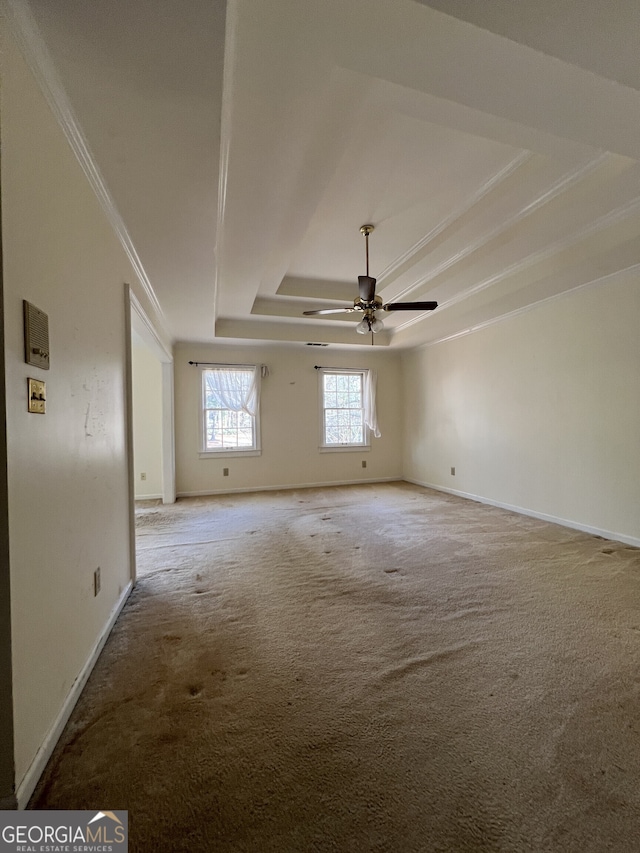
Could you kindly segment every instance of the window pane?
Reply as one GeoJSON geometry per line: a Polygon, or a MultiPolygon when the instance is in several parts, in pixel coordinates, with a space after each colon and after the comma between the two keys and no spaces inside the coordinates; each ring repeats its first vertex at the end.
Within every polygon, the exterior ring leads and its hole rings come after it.
{"type": "Polygon", "coordinates": [[[205,387],[205,407],[224,408],[230,405],[229,400],[233,399],[233,408],[241,404],[250,387],[255,374],[254,370],[230,368],[216,368],[203,371],[205,387]]]}
{"type": "Polygon", "coordinates": [[[324,387],[325,395],[327,392],[336,391],[336,382],[337,378],[335,374],[324,374],[323,378],[324,380],[324,387]]]}
{"type": "Polygon", "coordinates": [[[247,397],[252,386],[255,373],[255,369],[237,368],[214,368],[203,371],[204,449],[208,451],[215,450],[253,449],[256,445],[256,437],[255,418],[243,411],[235,411],[247,403],[247,397]]]}
{"type": "Polygon", "coordinates": [[[339,442],[337,420],[337,412],[334,410],[325,410],[325,427],[324,431],[325,435],[325,444],[336,444],[339,442]]]}
{"type": "Polygon", "coordinates": [[[361,412],[350,410],[343,410],[339,412],[339,439],[340,443],[360,443],[362,440],[362,421],[361,412]]]}
{"type": "Polygon", "coordinates": [[[254,446],[253,418],[243,412],[233,412],[229,410],[219,409],[206,411],[206,427],[205,450],[245,448],[250,448],[254,446]]]}
{"type": "Polygon", "coordinates": [[[323,373],[323,443],[328,446],[337,445],[361,445],[365,443],[363,400],[363,373],[341,373],[323,373]]]}
{"type": "Polygon", "coordinates": [[[364,444],[364,427],[362,385],[362,374],[325,374],[323,387],[324,395],[324,444],[329,445],[339,445],[364,444]],[[333,386],[336,391],[329,391],[333,386]]]}
{"type": "Polygon", "coordinates": [[[220,412],[208,411],[205,414],[205,449],[209,450],[219,446],[221,446],[219,437],[220,431],[220,412]]]}

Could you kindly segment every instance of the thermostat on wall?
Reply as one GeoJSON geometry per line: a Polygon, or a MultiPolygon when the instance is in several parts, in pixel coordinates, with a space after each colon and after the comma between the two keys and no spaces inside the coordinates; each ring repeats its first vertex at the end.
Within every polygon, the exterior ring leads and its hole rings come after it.
{"type": "Polygon", "coordinates": [[[50,365],[48,315],[27,301],[23,299],[24,319],[25,355],[26,363],[48,370],[50,365]]]}

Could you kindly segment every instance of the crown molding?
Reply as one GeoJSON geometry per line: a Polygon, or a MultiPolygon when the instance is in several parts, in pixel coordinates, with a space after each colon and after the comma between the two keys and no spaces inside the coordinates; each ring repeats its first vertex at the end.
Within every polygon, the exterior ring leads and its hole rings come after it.
{"type": "Polygon", "coordinates": [[[161,362],[169,363],[173,361],[173,357],[172,352],[168,349],[158,333],[151,320],[148,316],[139,300],[129,284],[125,283],[125,290],[129,300],[132,313],[136,318],[136,331],[142,331],[147,343],[156,351],[156,354],[161,362]]]}
{"type": "MultiPolygon", "coordinates": [[[[445,310],[500,282],[556,255],[573,245],[583,242],[591,236],[615,224],[640,211],[640,196],[620,207],[608,212],[578,231],[571,234],[540,250],[529,255],[498,273],[459,293],[439,305],[439,311],[445,310]]],[[[395,333],[420,321],[422,317],[416,317],[401,325],[394,328],[395,333]]]]}
{"type": "MultiPolygon", "coordinates": [[[[477,204],[480,200],[532,158],[532,153],[528,151],[522,151],[505,166],[487,180],[461,205],[439,223],[409,249],[389,264],[378,276],[379,289],[382,290],[386,285],[387,280],[392,278],[399,268],[408,262],[446,229],[453,224],[477,204]]],[[[396,295],[395,300],[407,294],[415,285],[396,295]]]]}
{"type": "MultiPolygon", "coordinates": [[[[531,254],[471,287],[440,303],[437,310],[441,311],[458,304],[505,279],[561,253],[566,249],[579,243],[583,242],[593,235],[610,227],[640,211],[640,196],[621,206],[609,211],[584,227],[540,250],[531,254]]],[[[423,317],[415,317],[398,326],[393,330],[395,334],[420,322],[423,317]]],[[[547,301],[544,299],[531,304],[536,305],[547,301]]],[[[572,291],[562,291],[558,296],[572,291]]],[[[619,272],[627,272],[626,268],[619,272]]],[[[616,272],[609,275],[618,275],[616,272]]],[[[551,299],[556,297],[547,297],[551,299]]]]}
{"type": "Polygon", "coordinates": [[[109,223],[119,240],[149,301],[157,315],[164,333],[171,340],[166,318],[132,240],[90,150],[88,143],[78,122],[27,0],[2,0],[4,10],[12,32],[26,61],[79,163],[103,210],[109,223]]]}
{"type": "Polygon", "coordinates": [[[635,264],[630,266],[582,283],[568,289],[528,304],[454,333],[424,343],[411,349],[419,350],[457,339],[525,314],[544,305],[575,294],[580,291],[592,288],[612,282],[626,275],[634,276],[640,276],[640,264],[635,264]]]}
{"type": "MultiPolygon", "coordinates": [[[[590,159],[586,163],[582,163],[563,175],[536,198],[522,208],[515,214],[505,219],[490,231],[452,255],[429,272],[429,274],[417,280],[394,296],[394,301],[401,299],[419,289],[442,273],[473,253],[482,248],[498,237],[507,229],[533,213],[583,179],[602,164],[607,158],[607,153],[602,153],[590,159]]],[[[453,220],[471,208],[476,201],[457,214],[453,220]]]]}

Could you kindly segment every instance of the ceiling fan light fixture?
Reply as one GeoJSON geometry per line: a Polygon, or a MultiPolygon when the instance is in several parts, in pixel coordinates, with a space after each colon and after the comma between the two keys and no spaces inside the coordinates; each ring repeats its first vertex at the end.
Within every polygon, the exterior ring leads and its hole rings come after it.
{"type": "Polygon", "coordinates": [[[357,311],[365,312],[363,317],[356,327],[357,333],[364,335],[370,333],[375,334],[384,328],[383,322],[376,317],[376,312],[380,310],[389,311],[429,311],[437,308],[438,303],[434,301],[402,302],[383,304],[382,298],[376,294],[376,279],[369,275],[369,254],[368,239],[375,226],[371,224],[366,224],[360,227],[360,232],[365,238],[366,274],[358,276],[358,298],[354,300],[353,307],[315,309],[302,312],[304,316],[312,316],[339,313],[351,313],[357,311]]]}
{"type": "Polygon", "coordinates": [[[373,315],[365,315],[361,321],[357,324],[356,331],[360,334],[376,333],[384,328],[384,323],[373,315]]]}

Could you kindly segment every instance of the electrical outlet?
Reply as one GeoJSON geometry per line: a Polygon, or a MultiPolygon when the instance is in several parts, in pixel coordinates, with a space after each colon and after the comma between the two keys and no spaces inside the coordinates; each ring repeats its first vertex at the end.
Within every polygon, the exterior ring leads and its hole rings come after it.
{"type": "Polygon", "coordinates": [[[97,596],[101,589],[101,583],[100,566],[94,572],[94,597],[97,596]]]}
{"type": "Polygon", "coordinates": [[[362,460],[362,468],[366,468],[367,466],[367,462],[366,460],[362,460]]]}
{"type": "Polygon", "coordinates": [[[223,468],[223,476],[229,476],[229,468],[223,468]]]}
{"type": "Polygon", "coordinates": [[[140,479],[143,481],[145,481],[147,477],[146,472],[142,472],[140,475],[140,479]]]}
{"type": "Polygon", "coordinates": [[[455,476],[456,471],[455,467],[451,467],[450,470],[451,476],[455,476]]]}

